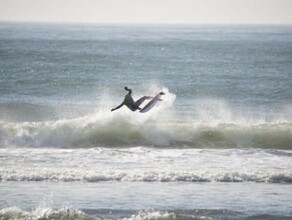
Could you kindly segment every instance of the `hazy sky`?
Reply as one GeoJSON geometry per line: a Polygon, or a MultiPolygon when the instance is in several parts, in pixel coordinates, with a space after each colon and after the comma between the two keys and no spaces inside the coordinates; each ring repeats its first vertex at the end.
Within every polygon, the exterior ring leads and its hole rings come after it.
{"type": "Polygon", "coordinates": [[[15,21],[58,22],[90,22],[113,23],[208,23],[251,23],[292,24],[292,0],[0,0],[0,21],[15,21]]]}

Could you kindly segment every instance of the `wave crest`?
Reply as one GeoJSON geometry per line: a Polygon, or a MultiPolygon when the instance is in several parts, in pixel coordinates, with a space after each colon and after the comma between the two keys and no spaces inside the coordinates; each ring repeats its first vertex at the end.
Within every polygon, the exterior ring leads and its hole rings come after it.
{"type": "Polygon", "coordinates": [[[143,121],[135,121],[134,118],[127,115],[120,114],[104,118],[96,118],[93,120],[86,117],[73,120],[50,122],[2,123],[0,123],[0,141],[3,146],[20,146],[41,147],[45,146],[52,147],[125,147],[141,146],[179,148],[183,147],[192,148],[237,148],[246,147],[263,148],[286,149],[291,149],[292,143],[292,124],[288,123],[283,123],[251,125],[225,124],[219,124],[215,126],[207,126],[195,122],[185,121],[162,121],[150,118],[143,121]]]}

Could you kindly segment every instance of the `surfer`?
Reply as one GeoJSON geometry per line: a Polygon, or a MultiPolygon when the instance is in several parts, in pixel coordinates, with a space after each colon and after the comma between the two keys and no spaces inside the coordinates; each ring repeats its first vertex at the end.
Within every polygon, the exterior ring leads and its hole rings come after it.
{"type": "Polygon", "coordinates": [[[131,94],[132,94],[132,90],[126,87],[124,88],[127,92],[128,90],[128,94],[126,94],[126,95],[123,102],[115,108],[111,109],[111,111],[114,111],[120,108],[124,105],[126,105],[129,109],[133,111],[140,110],[142,109],[139,107],[145,100],[153,98],[149,96],[144,96],[139,99],[135,102],[132,97],[131,94]]]}

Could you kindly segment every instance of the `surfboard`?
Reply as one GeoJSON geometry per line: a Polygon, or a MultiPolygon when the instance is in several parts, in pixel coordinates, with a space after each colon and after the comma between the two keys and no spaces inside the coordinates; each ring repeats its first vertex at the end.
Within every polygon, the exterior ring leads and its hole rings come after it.
{"type": "Polygon", "coordinates": [[[162,95],[165,95],[163,94],[165,93],[161,92],[158,94],[143,107],[140,111],[142,113],[148,112],[150,110],[157,104],[157,102],[161,100],[162,99],[160,99],[162,95]]]}

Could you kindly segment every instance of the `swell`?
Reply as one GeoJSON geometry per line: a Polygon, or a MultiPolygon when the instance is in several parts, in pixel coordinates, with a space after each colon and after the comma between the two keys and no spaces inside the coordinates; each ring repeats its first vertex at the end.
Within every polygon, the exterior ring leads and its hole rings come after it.
{"type": "Polygon", "coordinates": [[[141,146],[163,148],[249,148],[292,149],[292,123],[287,122],[250,124],[246,123],[240,123],[236,124],[228,123],[207,124],[193,120],[176,120],[172,118],[167,119],[143,117],[137,119],[133,116],[121,114],[107,116],[102,113],[93,116],[89,116],[75,119],[54,121],[38,122],[28,122],[12,123],[0,122],[0,142],[2,147],[18,146],[19,147],[76,147],[80,148],[89,147],[126,147],[141,146]]]}

